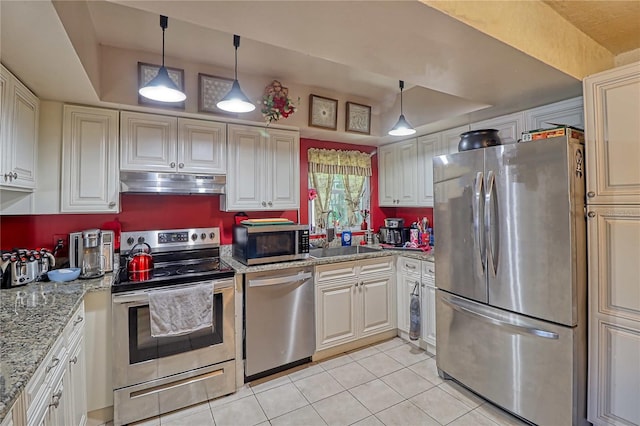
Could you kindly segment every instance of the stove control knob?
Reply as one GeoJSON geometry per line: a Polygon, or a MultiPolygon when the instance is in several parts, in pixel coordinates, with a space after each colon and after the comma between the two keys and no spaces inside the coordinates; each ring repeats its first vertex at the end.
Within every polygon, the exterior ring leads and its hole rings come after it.
{"type": "Polygon", "coordinates": [[[209,234],[209,238],[212,239],[216,238],[215,237],[215,233],[213,232],[212,232],[209,234]]]}
{"type": "Polygon", "coordinates": [[[198,237],[199,236],[195,233],[194,232],[191,236],[191,239],[194,241],[196,241],[198,237]]]}
{"type": "Polygon", "coordinates": [[[204,234],[203,232],[200,236],[201,240],[205,240],[206,236],[205,232],[204,234]]]}
{"type": "Polygon", "coordinates": [[[145,241],[144,237],[140,236],[137,241],[139,242],[137,243],[141,243],[140,244],[145,242],[145,241]]]}
{"type": "Polygon", "coordinates": [[[133,237],[129,237],[127,240],[128,245],[133,245],[134,241],[135,241],[133,237]]]}

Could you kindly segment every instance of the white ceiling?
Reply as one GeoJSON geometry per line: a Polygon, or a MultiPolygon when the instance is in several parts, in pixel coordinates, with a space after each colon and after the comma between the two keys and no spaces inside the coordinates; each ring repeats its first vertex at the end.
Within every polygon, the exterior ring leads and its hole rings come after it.
{"type": "MultiPolygon", "coordinates": [[[[161,48],[160,13],[169,16],[169,26],[166,32],[166,56],[233,70],[233,33],[242,36],[238,57],[241,72],[311,88],[320,95],[323,90],[342,93],[368,101],[379,115],[383,132],[398,117],[398,79],[405,80],[404,113],[413,125],[426,132],[572,97],[582,93],[579,81],[418,1],[116,1],[63,1],[88,9],[93,36],[99,44],[160,54],[161,48]]],[[[72,44],[52,3],[41,1],[0,2],[2,61],[42,98],[95,104],[101,101],[76,53],[78,46],[72,44]]],[[[345,133],[320,131],[302,126],[301,136],[340,141],[353,141],[355,137],[345,133]]],[[[375,135],[361,143],[379,144],[392,139],[375,135]]]]}

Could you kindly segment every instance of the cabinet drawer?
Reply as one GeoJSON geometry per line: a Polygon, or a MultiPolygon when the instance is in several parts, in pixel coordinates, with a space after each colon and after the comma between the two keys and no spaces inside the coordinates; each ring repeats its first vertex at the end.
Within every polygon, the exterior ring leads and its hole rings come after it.
{"type": "Polygon", "coordinates": [[[435,280],[435,267],[433,262],[427,261],[422,261],[422,281],[427,285],[436,287],[435,280]]]}
{"type": "Polygon", "coordinates": [[[331,282],[335,280],[349,279],[355,277],[357,273],[356,269],[357,263],[356,261],[350,261],[348,262],[342,262],[316,266],[316,276],[315,280],[317,285],[323,282],[331,282]]]}
{"type": "Polygon", "coordinates": [[[403,257],[398,257],[398,272],[405,274],[416,274],[421,275],[421,261],[419,260],[403,257]]]}
{"type": "Polygon", "coordinates": [[[80,337],[84,328],[85,320],[84,306],[84,302],[82,302],[65,327],[64,333],[63,334],[68,344],[67,346],[71,346],[72,343],[80,337]]]}
{"type": "Polygon", "coordinates": [[[62,336],[57,340],[40,365],[26,387],[26,402],[28,409],[28,417],[31,417],[31,413],[37,404],[33,403],[42,398],[46,398],[47,392],[52,382],[53,378],[60,369],[65,369],[66,355],[65,338],[62,336]]]}
{"type": "Polygon", "coordinates": [[[365,259],[358,262],[360,269],[359,273],[361,278],[366,278],[366,275],[373,274],[392,274],[394,271],[394,259],[392,255],[387,257],[365,259]]]}

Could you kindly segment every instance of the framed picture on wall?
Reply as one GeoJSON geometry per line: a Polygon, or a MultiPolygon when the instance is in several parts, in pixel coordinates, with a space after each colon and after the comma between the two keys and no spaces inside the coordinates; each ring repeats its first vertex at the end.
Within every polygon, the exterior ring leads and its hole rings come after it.
{"type": "Polygon", "coordinates": [[[198,73],[198,111],[203,112],[230,115],[237,116],[237,114],[231,114],[220,109],[216,105],[231,89],[233,83],[233,79],[198,73]]]}
{"type": "MultiPolygon", "coordinates": [[[[157,76],[160,65],[138,62],[138,90],[157,76]]],[[[165,102],[153,101],[138,94],[138,104],[150,105],[183,109],[185,108],[185,101],[177,102],[165,102]]],[[[166,67],[170,78],[184,94],[184,70],[176,68],[166,67]]]]}
{"type": "Polygon", "coordinates": [[[346,102],[346,116],[345,131],[355,133],[359,133],[369,135],[370,133],[371,110],[370,106],[350,102],[346,102]]]}
{"type": "Polygon", "coordinates": [[[309,104],[309,126],[333,130],[337,130],[337,118],[338,100],[327,98],[317,95],[311,94],[309,104]]]}

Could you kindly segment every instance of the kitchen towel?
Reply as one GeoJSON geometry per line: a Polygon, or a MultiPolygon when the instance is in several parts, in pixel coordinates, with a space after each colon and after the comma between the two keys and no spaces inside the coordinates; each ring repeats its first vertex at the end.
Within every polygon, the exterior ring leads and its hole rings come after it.
{"type": "Polygon", "coordinates": [[[186,334],[209,327],[213,328],[213,283],[203,284],[175,289],[154,290],[149,292],[149,305],[152,337],[160,337],[177,336],[186,334]]]}

